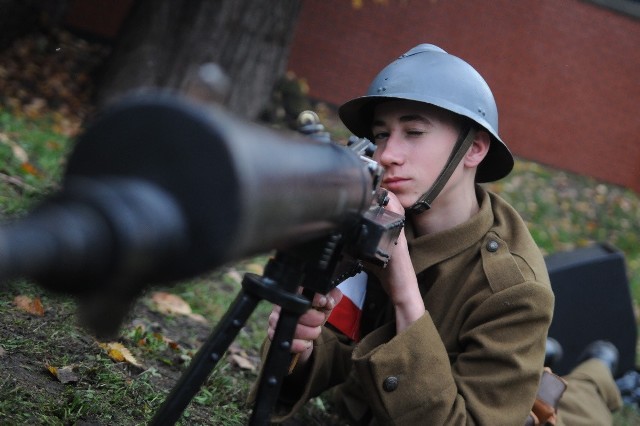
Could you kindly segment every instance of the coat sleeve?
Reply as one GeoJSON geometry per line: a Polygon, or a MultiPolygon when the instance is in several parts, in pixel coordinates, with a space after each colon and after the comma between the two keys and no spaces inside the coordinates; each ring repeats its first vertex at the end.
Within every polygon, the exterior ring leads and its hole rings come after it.
{"type": "Polygon", "coordinates": [[[513,425],[523,424],[533,404],[542,368],[547,329],[551,319],[553,296],[548,287],[535,282],[525,282],[492,294],[467,318],[459,337],[462,350],[459,354],[448,354],[428,312],[400,334],[395,335],[395,324],[388,324],[367,335],[356,348],[353,355],[353,366],[378,422],[382,424],[422,424],[427,418],[430,424],[463,425],[470,424],[513,425]]]}

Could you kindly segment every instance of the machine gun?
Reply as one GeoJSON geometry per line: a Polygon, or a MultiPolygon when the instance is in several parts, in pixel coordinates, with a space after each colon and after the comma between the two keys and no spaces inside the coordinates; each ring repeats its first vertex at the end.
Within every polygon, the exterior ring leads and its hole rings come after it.
{"type": "Polygon", "coordinates": [[[368,140],[352,139],[348,148],[331,142],[314,116],[303,118],[299,129],[309,137],[281,132],[241,120],[218,108],[196,104],[167,93],[151,93],[126,100],[106,111],[80,136],[67,164],[61,190],[43,202],[26,217],[0,229],[0,282],[17,277],[26,277],[51,290],[79,296],[80,318],[98,336],[114,335],[132,303],[146,287],[192,277],[236,259],[275,249],[275,256],[267,263],[263,276],[246,274],[238,297],[195,357],[153,420],[153,424],[174,424],[260,301],[264,299],[282,306],[282,312],[265,366],[250,424],[267,424],[291,358],[290,345],[298,319],[309,307],[314,292],[325,294],[345,278],[361,270],[363,261],[385,266],[403,224],[403,217],[385,210],[386,192],[379,187],[383,171],[379,165],[367,157],[375,147],[368,140]]]}

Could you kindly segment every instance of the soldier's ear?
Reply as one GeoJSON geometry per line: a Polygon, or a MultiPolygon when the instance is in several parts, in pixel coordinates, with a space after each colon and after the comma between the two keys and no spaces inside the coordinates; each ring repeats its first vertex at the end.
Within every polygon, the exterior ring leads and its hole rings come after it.
{"type": "Polygon", "coordinates": [[[489,133],[483,130],[479,129],[476,132],[475,138],[472,144],[468,150],[463,160],[465,167],[473,168],[478,166],[486,156],[489,150],[491,139],[489,133]]]}

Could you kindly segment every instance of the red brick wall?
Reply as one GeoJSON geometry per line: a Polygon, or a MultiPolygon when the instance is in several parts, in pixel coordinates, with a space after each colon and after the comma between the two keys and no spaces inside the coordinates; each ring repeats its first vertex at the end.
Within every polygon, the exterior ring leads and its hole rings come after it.
{"type": "Polygon", "coordinates": [[[290,69],[308,80],[312,97],[337,105],[364,92],[377,71],[397,56],[418,43],[427,42],[437,45],[469,62],[483,75],[493,90],[500,112],[500,134],[516,155],[566,170],[594,177],[640,191],[640,120],[636,117],[640,94],[640,21],[579,0],[495,0],[484,2],[465,0],[387,0],[386,4],[365,0],[363,9],[353,9],[349,0],[305,0],[296,31],[290,59],[290,69]]]}

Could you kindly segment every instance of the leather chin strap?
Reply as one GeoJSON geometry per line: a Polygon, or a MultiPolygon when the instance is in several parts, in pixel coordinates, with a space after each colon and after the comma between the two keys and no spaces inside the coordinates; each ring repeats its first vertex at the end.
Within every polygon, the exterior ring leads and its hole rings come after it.
{"type": "Polygon", "coordinates": [[[471,125],[462,129],[446,164],[434,182],[430,189],[421,196],[407,211],[414,214],[421,213],[431,208],[431,204],[446,184],[455,169],[475,139],[476,131],[471,125]]]}

